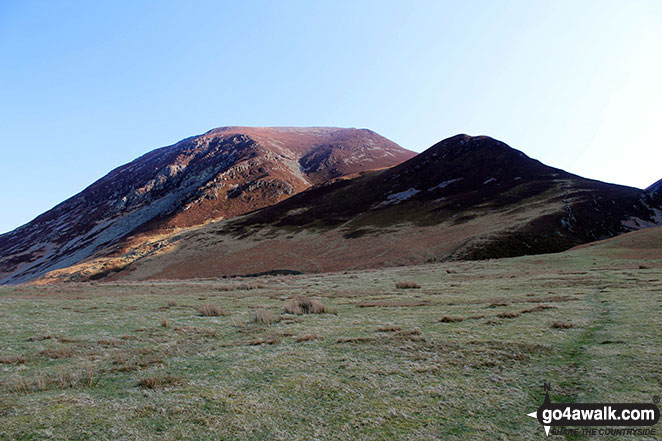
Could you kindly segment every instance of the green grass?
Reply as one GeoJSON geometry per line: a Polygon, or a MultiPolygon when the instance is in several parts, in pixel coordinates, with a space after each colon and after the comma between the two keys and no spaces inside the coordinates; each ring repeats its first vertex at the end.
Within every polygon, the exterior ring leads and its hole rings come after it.
{"type": "Polygon", "coordinates": [[[638,262],[611,260],[584,252],[476,262],[437,264],[372,271],[251,279],[252,290],[231,281],[160,282],[132,284],[74,284],[45,287],[5,287],[0,289],[0,439],[176,440],[181,439],[268,440],[517,440],[546,439],[540,424],[525,415],[541,405],[543,381],[552,382],[552,400],[647,402],[660,393],[662,378],[662,341],[660,334],[661,268],[638,270],[638,262]],[[333,313],[293,315],[284,314],[285,303],[296,294],[321,301],[333,313]],[[280,320],[270,325],[254,323],[255,308],[262,308],[280,320]],[[202,317],[197,308],[213,304],[229,315],[202,317]],[[421,289],[400,290],[395,287],[398,282],[418,283],[421,289]],[[574,324],[571,329],[551,329],[555,321],[574,324]],[[553,308],[525,312],[542,304],[553,308]],[[462,321],[439,322],[443,316],[462,321]]]}

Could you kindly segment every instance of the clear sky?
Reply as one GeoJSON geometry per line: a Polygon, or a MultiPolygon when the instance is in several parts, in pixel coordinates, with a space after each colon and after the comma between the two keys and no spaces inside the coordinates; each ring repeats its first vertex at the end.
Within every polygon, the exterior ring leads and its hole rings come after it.
{"type": "Polygon", "coordinates": [[[75,194],[115,167],[153,149],[221,125],[313,125],[369,128],[412,150],[421,151],[438,141],[458,133],[490,135],[546,163],[588,177],[642,188],[662,178],[662,1],[553,0],[486,1],[337,1],[60,1],[0,0],[0,232],[9,231],[75,194]]]}

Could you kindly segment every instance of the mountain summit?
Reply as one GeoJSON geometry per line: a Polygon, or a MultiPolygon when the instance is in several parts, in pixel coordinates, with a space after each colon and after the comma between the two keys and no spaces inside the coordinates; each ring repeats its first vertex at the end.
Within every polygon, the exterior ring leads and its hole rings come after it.
{"type": "Polygon", "coordinates": [[[173,145],[154,150],[127,164],[117,168],[78,194],[15,230],[0,236],[0,283],[18,283],[36,278],[52,270],[73,265],[120,241],[129,244],[135,234],[134,243],[140,243],[145,237],[236,216],[277,203],[301,191],[332,179],[369,170],[390,167],[413,157],[414,153],[367,129],[316,127],[222,127],[183,140],[173,145]]]}

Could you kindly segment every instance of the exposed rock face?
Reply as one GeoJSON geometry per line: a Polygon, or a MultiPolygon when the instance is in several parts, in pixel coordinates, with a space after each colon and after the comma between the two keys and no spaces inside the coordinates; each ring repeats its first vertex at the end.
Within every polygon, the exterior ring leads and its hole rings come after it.
{"type": "Polygon", "coordinates": [[[348,180],[336,180],[300,193],[277,204],[244,216],[157,240],[114,258],[49,274],[50,280],[83,280],[95,278],[138,280],[168,278],[210,277],[256,273],[283,268],[307,272],[347,270],[413,264],[452,259],[483,259],[563,251],[576,245],[614,236],[629,231],[662,224],[662,199],[643,190],[590,180],[547,166],[492,138],[459,135],[440,142],[423,153],[397,166],[348,180]],[[112,274],[107,271],[119,262],[128,269],[112,274]],[[170,250],[165,253],[154,252],[160,248],[170,250]]]}
{"type": "Polygon", "coordinates": [[[0,236],[0,283],[19,283],[33,279],[49,271],[70,266],[134,235],[139,235],[126,243],[138,243],[148,236],[239,215],[274,204],[310,187],[330,179],[364,171],[392,166],[410,158],[415,154],[369,130],[330,128],[269,128],[223,127],[150,152],[135,160],[114,170],[77,195],[60,204],[27,224],[0,236]]]}

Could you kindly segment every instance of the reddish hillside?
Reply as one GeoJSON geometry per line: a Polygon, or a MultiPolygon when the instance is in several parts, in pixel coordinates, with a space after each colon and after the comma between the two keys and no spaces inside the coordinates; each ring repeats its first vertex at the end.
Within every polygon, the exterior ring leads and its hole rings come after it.
{"type": "Polygon", "coordinates": [[[114,170],[78,194],[18,229],[0,236],[0,283],[18,283],[33,279],[49,271],[73,265],[122,240],[128,248],[138,245],[152,235],[232,217],[274,204],[314,185],[327,180],[362,171],[393,166],[415,155],[376,133],[366,129],[274,127],[270,128],[226,127],[212,130],[202,135],[185,139],[171,146],[154,150],[131,162],[114,170]]]}

